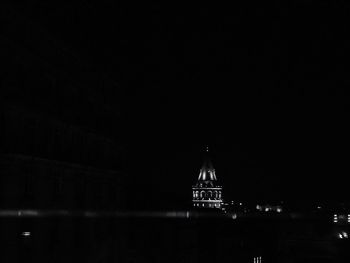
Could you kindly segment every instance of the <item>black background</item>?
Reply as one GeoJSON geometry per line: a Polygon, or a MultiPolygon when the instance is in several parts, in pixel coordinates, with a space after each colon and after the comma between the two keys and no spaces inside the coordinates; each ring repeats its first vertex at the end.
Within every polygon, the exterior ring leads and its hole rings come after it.
{"type": "Polygon", "coordinates": [[[113,122],[124,132],[116,138],[126,142],[126,151],[128,172],[135,184],[135,194],[147,186],[161,205],[189,201],[191,194],[191,185],[197,178],[201,164],[200,156],[206,144],[210,146],[218,178],[224,186],[224,194],[227,199],[246,199],[335,200],[347,198],[347,188],[345,182],[349,173],[348,159],[349,137],[348,119],[349,113],[349,4],[339,1],[298,1],[288,2],[244,1],[229,6],[217,3],[205,4],[154,3],[147,1],[142,3],[107,1],[77,1],[67,4],[60,1],[31,1],[30,4],[16,6],[29,18],[39,23],[67,45],[76,54],[113,78],[120,84],[116,99],[116,110],[121,108],[123,117],[120,121],[106,117],[104,121],[113,122]]]}

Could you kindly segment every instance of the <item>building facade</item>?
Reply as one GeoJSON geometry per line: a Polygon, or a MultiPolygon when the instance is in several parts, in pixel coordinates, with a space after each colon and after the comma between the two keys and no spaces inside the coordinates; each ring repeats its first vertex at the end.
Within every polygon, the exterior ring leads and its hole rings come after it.
{"type": "Polygon", "coordinates": [[[0,210],[17,209],[60,209],[77,210],[92,209],[97,210],[120,209],[126,206],[127,183],[123,171],[124,159],[122,137],[123,128],[121,107],[118,101],[122,94],[121,89],[113,79],[82,60],[73,49],[61,42],[42,25],[26,16],[26,12],[15,5],[10,4],[0,7],[0,16],[4,22],[4,30],[0,33],[1,47],[0,51],[1,63],[4,69],[0,75],[0,206],[0,210]]]}
{"type": "Polygon", "coordinates": [[[193,197],[192,199],[193,207],[198,208],[214,208],[221,209],[222,205],[222,187],[218,183],[214,168],[210,159],[208,147],[207,146],[206,150],[203,164],[200,170],[200,173],[196,184],[192,186],[192,193],[193,197]]]}

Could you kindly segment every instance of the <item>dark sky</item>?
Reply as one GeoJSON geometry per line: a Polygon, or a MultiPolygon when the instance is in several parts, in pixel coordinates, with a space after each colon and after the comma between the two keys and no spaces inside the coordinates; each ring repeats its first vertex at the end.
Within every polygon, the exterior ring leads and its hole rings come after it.
{"type": "Polygon", "coordinates": [[[224,186],[226,197],[247,199],[272,198],[311,199],[344,198],[346,189],[344,182],[349,173],[349,127],[349,19],[350,5],[340,1],[267,1],[242,1],[229,6],[217,3],[180,5],[145,1],[142,5],[126,1],[119,3],[112,1],[83,1],[66,4],[56,1],[42,2],[32,0],[30,6],[20,6],[27,15],[47,28],[54,35],[66,43],[76,54],[107,73],[121,85],[122,107],[127,123],[118,123],[125,132],[125,139],[128,143],[127,155],[135,182],[147,181],[164,194],[186,199],[190,186],[197,177],[200,166],[200,153],[206,144],[210,144],[218,177],[224,186]]]}

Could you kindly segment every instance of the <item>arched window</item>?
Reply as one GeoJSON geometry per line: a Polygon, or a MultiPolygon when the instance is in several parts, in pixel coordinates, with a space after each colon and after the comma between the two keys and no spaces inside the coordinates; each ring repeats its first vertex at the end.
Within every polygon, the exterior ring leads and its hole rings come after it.
{"type": "Polygon", "coordinates": [[[218,192],[216,191],[214,191],[214,199],[218,199],[218,192]]]}
{"type": "Polygon", "coordinates": [[[200,194],[200,198],[203,199],[207,196],[205,196],[205,191],[201,191],[200,194]]]}
{"type": "Polygon", "coordinates": [[[208,191],[207,196],[209,200],[212,198],[212,191],[208,191]]]}

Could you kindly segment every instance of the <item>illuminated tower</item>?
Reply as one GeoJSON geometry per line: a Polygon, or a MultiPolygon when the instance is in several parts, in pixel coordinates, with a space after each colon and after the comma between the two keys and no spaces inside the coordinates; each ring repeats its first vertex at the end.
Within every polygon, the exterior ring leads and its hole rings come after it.
{"type": "Polygon", "coordinates": [[[218,185],[216,176],[215,171],[209,157],[209,150],[206,146],[205,158],[202,167],[201,167],[199,176],[196,184],[192,186],[193,194],[192,200],[194,208],[216,208],[220,209],[222,205],[222,186],[218,185]]]}

